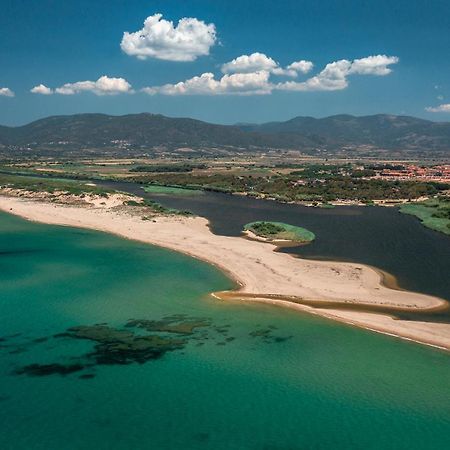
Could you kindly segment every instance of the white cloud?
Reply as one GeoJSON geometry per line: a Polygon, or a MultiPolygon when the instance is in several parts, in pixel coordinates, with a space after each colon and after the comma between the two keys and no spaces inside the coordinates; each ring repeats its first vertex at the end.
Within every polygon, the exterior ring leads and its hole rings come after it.
{"type": "Polygon", "coordinates": [[[292,70],[298,73],[301,73],[305,74],[311,71],[314,65],[311,61],[301,60],[292,63],[285,68],[288,70],[292,70]]]}
{"type": "Polygon", "coordinates": [[[220,79],[216,80],[213,73],[206,73],[176,84],[169,84],[159,87],[144,88],[143,91],[151,95],[155,94],[174,95],[223,95],[227,94],[244,95],[258,95],[269,94],[271,91],[271,86],[268,81],[270,74],[264,70],[259,72],[249,73],[224,74],[220,79]]]}
{"type": "Polygon", "coordinates": [[[347,60],[340,60],[335,62],[327,64],[323,70],[317,75],[308,79],[303,82],[296,82],[292,81],[280,83],[275,87],[278,89],[292,91],[332,91],[345,89],[348,85],[347,76],[352,63],[347,60]]]}
{"type": "Polygon", "coordinates": [[[364,75],[373,75],[382,76],[390,74],[393,71],[387,66],[398,63],[399,58],[394,56],[378,55],[374,55],[376,56],[371,56],[360,59],[355,59],[352,64],[349,73],[364,75]]]}
{"type": "Polygon", "coordinates": [[[224,74],[235,73],[252,73],[262,71],[266,71],[277,75],[294,77],[298,76],[298,73],[306,73],[311,70],[313,66],[312,62],[303,60],[292,63],[284,69],[273,59],[262,53],[256,52],[250,55],[242,55],[222,65],[221,70],[224,74]]]}
{"type": "Polygon", "coordinates": [[[221,68],[222,72],[226,74],[231,73],[249,73],[253,72],[266,71],[270,72],[279,67],[278,63],[271,58],[264,54],[257,52],[250,55],[242,55],[238,57],[227,63],[223,64],[221,68]]]}
{"type": "Polygon", "coordinates": [[[31,89],[30,92],[32,93],[44,95],[49,95],[53,94],[53,90],[42,84],[39,84],[31,89]]]}
{"type": "Polygon", "coordinates": [[[397,57],[390,57],[383,55],[377,55],[351,61],[343,59],[327,64],[323,70],[316,75],[303,82],[297,82],[291,81],[277,84],[275,89],[294,91],[332,91],[345,89],[348,85],[348,75],[373,75],[382,76],[390,74],[391,70],[388,66],[399,61],[397,57]]]}
{"type": "Polygon", "coordinates": [[[140,59],[153,58],[172,61],[194,61],[200,56],[209,54],[209,50],[216,43],[216,31],[214,23],[208,24],[195,18],[181,18],[176,26],[170,21],[162,19],[162,14],[155,14],[146,18],[143,28],[133,33],[125,32],[122,39],[121,47],[124,52],[129,55],[135,56],[140,59]]]}
{"type": "Polygon", "coordinates": [[[60,87],[55,89],[56,93],[64,95],[72,95],[83,92],[91,92],[97,95],[114,95],[122,93],[129,93],[133,92],[130,84],[123,78],[110,78],[106,76],[102,76],[96,81],[83,81],[72,83],[67,83],[60,87]]]}
{"type": "Polygon", "coordinates": [[[297,91],[331,91],[342,90],[348,87],[349,81],[349,76],[360,75],[372,75],[381,76],[388,75],[391,71],[389,66],[398,62],[398,58],[394,56],[376,55],[351,61],[344,59],[329,63],[317,74],[303,81],[288,81],[273,83],[270,79],[271,75],[281,75],[294,77],[311,71],[313,67],[313,62],[303,60],[294,62],[284,68],[263,53],[254,53],[250,55],[243,55],[223,65],[221,69],[225,74],[220,79],[216,79],[213,73],[206,73],[175,84],[167,84],[162,86],[144,88],[143,91],[149,94],[178,95],[223,95],[227,94],[250,95],[270,94],[274,90],[297,91]]]}
{"type": "Polygon", "coordinates": [[[0,96],[10,97],[14,97],[15,95],[15,94],[11,89],[3,87],[4,88],[0,88],[0,96]]]}
{"type": "Polygon", "coordinates": [[[442,104],[436,107],[425,107],[426,111],[436,113],[443,112],[450,113],[450,103],[448,104],[442,104]]]}

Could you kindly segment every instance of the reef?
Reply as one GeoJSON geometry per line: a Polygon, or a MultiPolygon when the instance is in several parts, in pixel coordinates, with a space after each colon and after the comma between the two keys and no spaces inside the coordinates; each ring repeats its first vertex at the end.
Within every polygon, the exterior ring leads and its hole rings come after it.
{"type": "MultiPolygon", "coordinates": [[[[20,367],[12,372],[17,375],[24,375],[36,377],[54,375],[66,376],[77,372],[86,371],[77,377],[86,380],[94,378],[96,374],[92,373],[95,367],[105,365],[118,365],[141,364],[160,359],[170,352],[180,351],[184,349],[190,341],[194,341],[196,347],[202,346],[209,341],[217,346],[224,346],[234,341],[235,337],[229,336],[230,324],[213,324],[212,320],[208,318],[190,317],[182,314],[177,314],[164,317],[158,320],[146,319],[131,319],[121,327],[114,327],[104,323],[91,325],[82,325],[71,327],[65,331],[48,337],[40,337],[31,339],[27,342],[16,343],[2,346],[11,354],[24,350],[25,346],[46,344],[51,338],[62,343],[67,340],[85,340],[93,342],[93,347],[86,353],[74,356],[70,355],[64,357],[67,363],[58,362],[41,364],[35,363],[20,367]]],[[[249,332],[250,338],[258,338],[265,343],[284,342],[292,336],[283,337],[274,335],[275,327],[271,326],[264,328],[258,325],[256,330],[249,332]]]]}
{"type": "Polygon", "coordinates": [[[273,334],[276,328],[272,326],[265,328],[260,328],[249,333],[250,336],[254,338],[260,338],[263,342],[268,343],[279,343],[284,342],[292,338],[294,336],[278,336],[273,334]]]}
{"type": "Polygon", "coordinates": [[[84,369],[84,366],[81,364],[72,364],[64,365],[56,363],[51,364],[31,364],[18,369],[14,372],[19,375],[24,374],[31,376],[45,376],[55,374],[63,375],[67,375],[84,369]]]}
{"type": "Polygon", "coordinates": [[[210,319],[196,318],[188,318],[184,315],[174,315],[165,317],[161,320],[131,320],[127,323],[126,327],[138,327],[150,332],[161,332],[181,334],[189,335],[194,333],[199,328],[209,327],[211,323],[210,319]]]}
{"type": "Polygon", "coordinates": [[[104,325],[96,325],[92,326],[80,326],[70,328],[67,332],[59,336],[65,336],[77,339],[85,339],[93,341],[96,343],[93,351],[86,356],[97,365],[128,364],[136,362],[141,364],[151,360],[161,358],[165,353],[183,348],[187,342],[186,340],[162,337],[155,335],[140,336],[128,331],[120,330],[104,325]]]}

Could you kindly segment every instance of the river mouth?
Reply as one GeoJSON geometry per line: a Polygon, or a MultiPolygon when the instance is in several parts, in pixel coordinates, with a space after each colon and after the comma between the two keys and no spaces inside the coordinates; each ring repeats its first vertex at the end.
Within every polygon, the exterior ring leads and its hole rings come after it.
{"type": "Polygon", "coordinates": [[[188,210],[209,220],[212,233],[228,236],[241,236],[244,225],[249,222],[265,220],[282,222],[304,227],[316,233],[317,239],[309,245],[281,249],[280,251],[298,255],[305,258],[363,263],[380,269],[394,276],[401,288],[438,296],[450,301],[450,279],[446,275],[446,268],[450,266],[450,237],[423,227],[415,218],[399,213],[397,208],[378,207],[339,206],[332,209],[315,208],[219,193],[209,192],[194,196],[160,195],[145,193],[140,184],[127,182],[114,182],[106,181],[98,183],[104,186],[152,199],[167,207],[188,210]]]}
{"type": "MultiPolygon", "coordinates": [[[[399,213],[397,208],[379,207],[340,206],[332,209],[315,208],[213,192],[205,192],[201,195],[186,195],[180,196],[167,194],[159,195],[146,193],[138,183],[105,181],[98,184],[154,200],[166,207],[187,210],[207,219],[212,232],[219,235],[232,236],[242,236],[242,229],[246,223],[263,220],[283,222],[307,228],[316,234],[316,240],[308,245],[279,247],[277,251],[294,255],[306,259],[362,263],[377,269],[383,276],[384,284],[392,288],[409,290],[436,296],[450,302],[450,278],[445,274],[450,266],[450,237],[423,227],[415,218],[399,213]]],[[[450,323],[450,310],[423,312],[395,312],[396,317],[403,320],[415,320],[445,323],[450,323]]],[[[391,310],[384,313],[392,314],[391,310]]]]}
{"type": "MultiPolygon", "coordinates": [[[[332,209],[316,208],[265,200],[206,191],[199,195],[156,194],[145,192],[141,184],[126,181],[96,180],[97,185],[143,197],[157,202],[168,208],[187,210],[208,220],[210,229],[215,234],[229,236],[241,236],[244,224],[255,221],[277,221],[308,228],[316,234],[317,239],[307,245],[293,245],[279,246],[277,251],[291,254],[305,259],[361,263],[368,265],[379,271],[386,286],[396,289],[403,289],[435,296],[450,301],[450,279],[447,275],[447,269],[450,265],[450,237],[424,227],[413,217],[399,213],[397,208],[379,207],[339,206],[332,209]]],[[[405,320],[416,320],[443,323],[450,323],[450,310],[414,313],[403,312],[397,317],[405,320]]],[[[45,174],[36,176],[46,178],[45,174]]]]}

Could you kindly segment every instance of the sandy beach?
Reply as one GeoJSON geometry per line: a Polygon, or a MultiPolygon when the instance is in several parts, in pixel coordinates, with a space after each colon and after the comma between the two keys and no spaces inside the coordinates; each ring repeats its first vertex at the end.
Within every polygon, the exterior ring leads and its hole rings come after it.
{"type": "Polygon", "coordinates": [[[199,217],[167,216],[156,216],[146,221],[126,207],[119,207],[120,201],[94,203],[89,206],[64,205],[9,196],[0,196],[0,209],[33,221],[51,224],[87,228],[106,232],[170,249],[209,262],[227,273],[240,286],[234,291],[214,294],[218,300],[238,299],[268,303],[304,311],[357,326],[444,349],[450,350],[450,324],[397,320],[389,315],[390,310],[394,314],[396,310],[422,311],[448,307],[447,302],[436,297],[407,291],[390,289],[382,284],[382,275],[372,268],[361,264],[304,260],[287,254],[274,252],[276,245],[238,237],[215,236],[209,229],[207,220],[199,217]],[[349,306],[367,306],[372,312],[351,310],[349,306]],[[327,302],[327,309],[317,308],[311,305],[327,302]],[[378,308],[382,309],[382,313],[374,313],[378,308]]]}

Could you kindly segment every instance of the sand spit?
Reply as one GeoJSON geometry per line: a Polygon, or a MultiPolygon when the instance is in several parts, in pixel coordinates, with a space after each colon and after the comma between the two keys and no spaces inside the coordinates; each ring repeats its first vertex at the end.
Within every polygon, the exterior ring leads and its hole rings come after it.
{"type": "Polygon", "coordinates": [[[390,289],[382,284],[382,275],[372,268],[362,264],[304,260],[287,254],[275,252],[276,246],[268,243],[241,238],[214,235],[209,229],[207,220],[199,217],[159,216],[144,220],[129,208],[123,207],[64,205],[35,200],[5,196],[0,196],[0,209],[33,221],[51,224],[95,229],[174,250],[208,262],[224,271],[238,283],[239,289],[225,295],[219,293],[215,298],[224,299],[230,298],[262,302],[293,308],[379,332],[450,350],[450,324],[414,321],[396,320],[385,312],[398,310],[419,311],[432,310],[447,307],[447,302],[436,297],[407,291],[390,289]],[[373,309],[379,307],[384,309],[384,314],[349,310],[348,305],[367,305],[373,309]],[[331,302],[336,307],[323,309],[312,307],[311,302],[331,302]],[[339,304],[347,306],[339,310],[339,304]],[[309,304],[301,304],[303,299],[309,304]]]}

